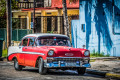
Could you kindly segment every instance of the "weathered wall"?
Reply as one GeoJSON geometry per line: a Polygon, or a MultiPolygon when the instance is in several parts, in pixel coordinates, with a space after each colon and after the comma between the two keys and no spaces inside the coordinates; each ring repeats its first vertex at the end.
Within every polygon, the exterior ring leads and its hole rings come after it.
{"type": "Polygon", "coordinates": [[[110,54],[110,56],[120,56],[120,0],[84,0],[80,0],[79,19],[79,23],[76,24],[76,22],[77,21],[72,21],[72,28],[77,30],[77,33],[72,32],[72,38],[74,46],[75,47],[83,47],[84,44],[86,47],[86,49],[89,49],[92,53],[93,51],[98,52],[104,52],[106,54],[110,54]],[[76,46],[76,42],[75,42],[76,40],[78,44],[76,46]],[[77,35],[77,41],[76,38],[76,33],[77,35]],[[75,24],[78,26],[74,26],[75,24]],[[114,1],[114,3],[112,2],[114,1]]]}

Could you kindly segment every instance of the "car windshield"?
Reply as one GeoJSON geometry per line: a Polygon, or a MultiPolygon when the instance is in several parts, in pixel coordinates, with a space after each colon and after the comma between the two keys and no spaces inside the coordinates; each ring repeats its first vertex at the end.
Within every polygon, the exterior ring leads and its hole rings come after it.
{"type": "Polygon", "coordinates": [[[71,46],[70,40],[68,38],[62,37],[39,37],[38,40],[38,45],[41,46],[71,46]]]}

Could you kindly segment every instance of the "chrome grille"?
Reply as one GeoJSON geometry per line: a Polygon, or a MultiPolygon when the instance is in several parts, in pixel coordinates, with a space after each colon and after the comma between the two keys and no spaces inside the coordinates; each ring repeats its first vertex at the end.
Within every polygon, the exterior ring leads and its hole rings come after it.
{"type": "Polygon", "coordinates": [[[53,60],[58,61],[80,61],[80,58],[56,58],[53,60]]]}
{"type": "Polygon", "coordinates": [[[57,62],[61,61],[68,62],[74,62],[84,60],[80,58],[48,58],[47,61],[50,62],[48,61],[53,62],[57,62]]]}

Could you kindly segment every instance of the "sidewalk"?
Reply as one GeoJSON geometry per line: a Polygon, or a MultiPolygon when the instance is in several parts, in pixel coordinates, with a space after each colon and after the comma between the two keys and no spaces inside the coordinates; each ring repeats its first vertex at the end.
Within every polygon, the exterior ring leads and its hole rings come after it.
{"type": "Polygon", "coordinates": [[[90,62],[91,64],[91,68],[88,68],[86,72],[92,74],[100,75],[103,76],[111,78],[116,78],[120,79],[120,61],[119,57],[118,59],[114,57],[113,58],[111,57],[107,57],[109,58],[105,57],[103,58],[93,58],[96,60],[94,62],[90,62]]]}
{"type": "Polygon", "coordinates": [[[89,59],[93,60],[104,60],[108,59],[109,60],[120,59],[120,57],[96,57],[92,58],[89,59]]]}

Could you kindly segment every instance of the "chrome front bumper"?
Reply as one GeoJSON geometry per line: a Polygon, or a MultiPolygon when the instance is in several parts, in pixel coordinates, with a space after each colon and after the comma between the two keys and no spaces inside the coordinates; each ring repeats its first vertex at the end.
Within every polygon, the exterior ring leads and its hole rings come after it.
{"type": "Polygon", "coordinates": [[[89,62],[90,58],[86,58],[74,57],[47,57],[47,60],[44,61],[44,67],[49,68],[55,68],[68,67],[84,67],[88,68],[92,66],[89,64],[89,62]]]}

